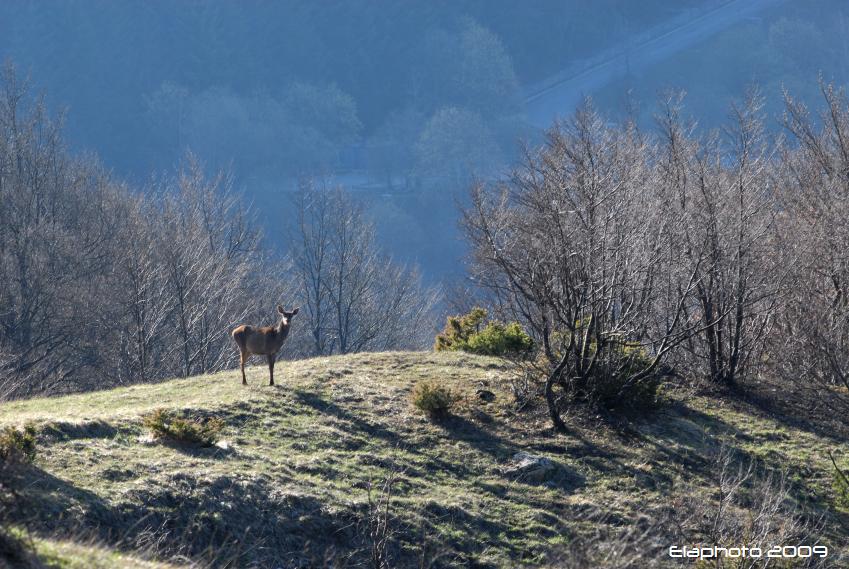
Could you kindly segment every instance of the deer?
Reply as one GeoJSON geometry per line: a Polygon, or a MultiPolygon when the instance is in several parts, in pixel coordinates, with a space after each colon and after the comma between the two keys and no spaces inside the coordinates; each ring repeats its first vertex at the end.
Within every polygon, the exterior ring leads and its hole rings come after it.
{"type": "Polygon", "coordinates": [[[290,312],[286,312],[282,305],[277,305],[277,312],[281,315],[281,319],[276,327],[257,327],[249,325],[241,325],[234,329],[231,334],[240,351],[240,362],[243,385],[247,385],[245,373],[245,363],[251,355],[266,355],[268,364],[270,376],[269,386],[274,386],[274,379],[273,374],[276,357],[289,333],[292,319],[299,311],[298,306],[290,312]]]}

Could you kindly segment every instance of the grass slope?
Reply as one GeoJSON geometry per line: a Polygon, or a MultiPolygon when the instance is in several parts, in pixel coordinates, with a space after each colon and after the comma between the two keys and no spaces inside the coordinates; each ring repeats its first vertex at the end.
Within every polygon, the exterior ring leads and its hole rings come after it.
{"type": "Polygon", "coordinates": [[[396,535],[390,538],[390,554],[399,566],[417,565],[420,559],[436,560],[435,566],[506,567],[544,563],[549,552],[565,548],[572,539],[593,530],[583,520],[587,511],[601,508],[610,524],[626,525],[641,513],[663,505],[682,485],[710,492],[712,474],[705,458],[723,442],[788,471],[799,500],[829,512],[828,539],[837,548],[846,543],[847,516],[833,508],[831,468],[827,453],[842,444],[823,434],[782,422],[745,405],[716,398],[675,396],[662,412],[625,433],[585,420],[563,436],[549,431],[543,413],[513,413],[507,372],[497,360],[454,353],[380,353],[280,362],[277,386],[268,387],[265,367],[250,368],[247,388],[241,385],[238,371],[63,397],[0,403],[0,426],[35,421],[42,432],[37,462],[23,476],[20,492],[27,525],[43,558],[60,567],[146,567],[140,559],[135,566],[117,556],[136,551],[180,565],[233,559],[236,566],[317,566],[331,549],[361,560],[368,541],[363,519],[369,510],[369,484],[379,485],[390,471],[399,471],[391,508],[396,535]],[[146,438],[140,416],[159,407],[221,418],[226,424],[219,448],[190,450],[153,443],[146,438]],[[409,392],[420,379],[438,379],[465,396],[456,415],[440,425],[429,422],[409,405],[409,392]],[[522,450],[546,456],[559,465],[558,475],[544,484],[529,484],[503,473],[513,454],[522,450]],[[481,402],[474,393],[483,381],[497,396],[494,402],[481,402]]]}

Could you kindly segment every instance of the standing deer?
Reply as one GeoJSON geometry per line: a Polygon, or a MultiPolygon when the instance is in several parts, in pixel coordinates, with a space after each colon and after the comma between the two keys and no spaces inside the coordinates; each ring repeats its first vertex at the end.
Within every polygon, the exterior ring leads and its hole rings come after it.
{"type": "Polygon", "coordinates": [[[298,313],[299,307],[287,313],[281,305],[277,305],[277,310],[281,317],[279,324],[275,327],[256,327],[249,325],[241,325],[233,330],[232,335],[240,351],[240,361],[243,385],[247,385],[245,373],[245,364],[251,354],[266,355],[269,367],[270,377],[269,385],[274,386],[273,374],[275,359],[289,333],[292,317],[298,313]]]}

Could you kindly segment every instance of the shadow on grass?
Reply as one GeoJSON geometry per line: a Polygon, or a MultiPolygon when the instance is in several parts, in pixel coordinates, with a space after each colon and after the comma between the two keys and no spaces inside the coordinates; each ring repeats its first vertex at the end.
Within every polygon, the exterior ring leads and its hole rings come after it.
{"type": "MultiPolygon", "coordinates": [[[[41,435],[55,440],[62,441],[81,439],[106,438],[114,438],[121,430],[110,424],[101,420],[76,423],[57,421],[44,424],[39,431],[41,435]]],[[[127,429],[122,432],[128,432],[127,429]]]]}
{"type": "MultiPolygon", "coordinates": [[[[294,394],[297,401],[321,413],[331,416],[339,422],[335,426],[355,437],[376,437],[391,446],[423,458],[429,470],[447,472],[456,477],[464,477],[474,474],[464,464],[443,460],[433,453],[433,446],[426,441],[414,442],[402,434],[378,424],[365,420],[355,414],[332,402],[326,401],[318,394],[309,391],[297,390],[294,394]]],[[[373,461],[385,467],[390,467],[383,458],[375,456],[373,461]]],[[[333,446],[343,448],[350,444],[345,441],[337,441],[333,446]]],[[[404,465],[408,470],[416,468],[411,465],[404,465]]]]}
{"type": "Polygon", "coordinates": [[[325,400],[318,394],[310,391],[296,390],[294,394],[296,400],[301,403],[321,413],[330,415],[339,420],[350,425],[355,431],[372,437],[376,437],[395,445],[403,442],[403,438],[397,433],[380,425],[366,421],[336,404],[325,400]]]}
{"type": "Polygon", "coordinates": [[[33,465],[19,466],[9,472],[4,473],[6,480],[16,497],[8,511],[15,520],[25,522],[31,529],[64,535],[75,526],[98,527],[111,527],[117,525],[118,521],[108,504],[95,493],[78,487],[33,465]]]}
{"type": "MultiPolygon", "coordinates": [[[[471,477],[480,476],[481,472],[463,461],[444,460],[434,452],[435,445],[429,437],[416,437],[415,441],[383,426],[365,420],[334,403],[324,400],[317,393],[306,391],[296,391],[295,396],[298,401],[320,412],[331,416],[341,422],[338,426],[356,435],[376,437],[406,452],[421,456],[424,464],[420,465],[431,473],[443,472],[459,479],[467,479],[471,477]]],[[[473,449],[489,456],[494,462],[506,464],[521,447],[511,443],[488,430],[461,416],[450,415],[432,424],[443,430],[446,436],[454,441],[466,444],[473,449]]],[[[578,474],[563,466],[564,479],[578,480],[578,474]]],[[[407,465],[406,469],[415,468],[418,475],[425,475],[419,468],[407,465]]],[[[345,445],[343,441],[335,446],[345,445]]]]}
{"type": "MultiPolygon", "coordinates": [[[[754,441],[753,437],[735,426],[717,417],[692,408],[681,402],[676,401],[670,404],[649,422],[645,422],[634,432],[636,442],[652,450],[652,459],[657,463],[673,465],[681,470],[688,478],[701,479],[712,483],[712,478],[715,474],[715,461],[721,447],[725,446],[731,451],[742,458],[747,455],[739,448],[740,444],[754,441]]],[[[652,474],[651,479],[662,487],[673,482],[673,469],[666,469],[662,475],[652,474]]],[[[641,477],[646,478],[646,473],[642,473],[641,477]]]]}
{"type": "Polygon", "coordinates": [[[765,387],[748,389],[744,387],[736,389],[732,395],[750,406],[746,411],[796,430],[801,430],[841,445],[845,443],[849,430],[844,416],[832,409],[825,408],[816,397],[836,397],[836,395],[820,392],[815,395],[801,392],[793,393],[780,386],[770,391],[765,387]]]}
{"type": "Polygon", "coordinates": [[[166,438],[161,438],[152,442],[152,444],[157,444],[177,451],[185,455],[198,458],[204,458],[225,459],[233,457],[237,455],[236,451],[230,446],[218,446],[218,443],[210,446],[183,442],[166,438]]]}
{"type": "Polygon", "coordinates": [[[450,415],[434,424],[445,430],[453,439],[464,442],[478,450],[487,454],[498,461],[508,460],[517,451],[517,447],[508,443],[504,439],[481,427],[466,418],[456,415],[450,415]]]}
{"type": "Polygon", "coordinates": [[[31,569],[43,569],[44,566],[33,551],[32,543],[24,536],[20,536],[10,532],[0,524],[0,567],[4,568],[31,569]]]}
{"type": "Polygon", "coordinates": [[[329,513],[320,498],[299,493],[286,494],[262,479],[248,480],[226,476],[198,478],[188,474],[176,474],[124,493],[115,502],[109,503],[93,492],[79,487],[34,466],[26,466],[17,470],[9,481],[15,490],[16,502],[7,512],[9,520],[26,528],[34,534],[49,538],[63,538],[89,543],[98,543],[119,550],[130,552],[142,551],[164,560],[180,556],[200,566],[231,567],[308,567],[313,559],[321,559],[327,549],[359,552],[360,540],[351,512],[329,513]]]}
{"type": "MultiPolygon", "coordinates": [[[[428,534],[441,537],[442,542],[456,552],[462,552],[456,560],[457,566],[470,567],[488,567],[492,565],[482,563],[479,555],[490,549],[498,549],[508,554],[515,566],[523,566],[527,563],[534,565],[541,560],[537,557],[543,552],[530,550],[527,542],[528,528],[517,524],[517,520],[495,516],[482,516],[458,504],[444,504],[434,500],[423,505],[422,514],[428,534]]],[[[562,529],[560,522],[535,524],[534,531],[537,538],[549,539],[557,537],[562,529]]]]}

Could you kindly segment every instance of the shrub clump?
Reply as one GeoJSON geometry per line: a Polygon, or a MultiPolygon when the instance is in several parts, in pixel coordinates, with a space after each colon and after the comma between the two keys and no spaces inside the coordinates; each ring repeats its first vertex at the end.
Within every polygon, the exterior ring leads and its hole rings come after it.
{"type": "MultiPolygon", "coordinates": [[[[653,358],[640,343],[629,341],[608,341],[603,344],[603,350],[599,354],[596,340],[586,340],[583,352],[575,346],[578,342],[570,342],[569,332],[556,332],[552,334],[554,357],[559,360],[564,354],[561,350],[566,346],[573,346],[570,354],[577,368],[581,364],[590,370],[582,375],[577,373],[571,377],[562,377],[560,383],[573,401],[585,402],[604,410],[623,415],[637,416],[655,411],[663,403],[662,390],[664,380],[672,371],[667,365],[652,369],[653,358]],[[643,376],[643,370],[652,370],[643,376]]],[[[535,365],[548,375],[554,364],[540,352],[535,365]]],[[[579,339],[584,334],[578,333],[579,339]]]]}
{"type": "Polygon", "coordinates": [[[0,432],[0,458],[3,462],[8,464],[17,463],[29,463],[33,461],[36,455],[36,427],[32,424],[28,423],[21,429],[10,426],[4,427],[0,432]]]}
{"type": "Polygon", "coordinates": [[[518,322],[503,323],[496,321],[491,321],[484,326],[483,324],[487,317],[487,311],[477,306],[466,315],[449,317],[443,332],[437,335],[434,347],[436,351],[462,351],[481,355],[498,356],[516,356],[529,353],[534,348],[534,342],[518,322]]]}
{"type": "Polygon", "coordinates": [[[597,405],[610,411],[617,411],[629,414],[640,414],[649,413],[657,409],[662,403],[661,391],[662,379],[660,374],[654,373],[639,381],[634,382],[629,385],[625,385],[626,378],[621,375],[606,375],[598,377],[594,383],[591,398],[597,405]]]}
{"type": "Polygon", "coordinates": [[[606,364],[601,365],[593,380],[591,388],[591,397],[599,406],[612,411],[622,411],[632,413],[643,413],[653,411],[660,403],[660,389],[663,382],[663,373],[656,371],[637,381],[625,384],[633,374],[649,367],[652,359],[641,346],[626,343],[613,349],[606,364]]]}
{"type": "Polygon", "coordinates": [[[195,419],[179,417],[172,412],[162,409],[157,409],[143,417],[143,423],[151,432],[154,438],[167,440],[175,443],[192,446],[206,447],[213,446],[217,441],[220,433],[224,426],[224,422],[217,418],[195,419]]]}
{"type": "Polygon", "coordinates": [[[415,385],[412,394],[412,404],[418,409],[423,412],[431,419],[437,420],[444,418],[450,414],[451,408],[457,399],[456,395],[449,389],[437,383],[428,381],[421,381],[415,385]]]}

